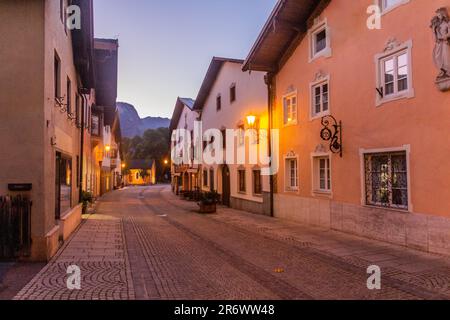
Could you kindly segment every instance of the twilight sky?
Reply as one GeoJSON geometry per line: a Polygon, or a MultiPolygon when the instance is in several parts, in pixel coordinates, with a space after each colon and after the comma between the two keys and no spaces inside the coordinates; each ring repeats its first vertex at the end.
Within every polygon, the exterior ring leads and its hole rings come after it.
{"type": "Polygon", "coordinates": [[[118,100],[131,103],[136,107],[141,116],[156,116],[171,117],[177,96],[195,98],[212,57],[217,56],[245,59],[277,0],[94,0],[95,8],[95,37],[119,38],[119,83],[118,100]]]}

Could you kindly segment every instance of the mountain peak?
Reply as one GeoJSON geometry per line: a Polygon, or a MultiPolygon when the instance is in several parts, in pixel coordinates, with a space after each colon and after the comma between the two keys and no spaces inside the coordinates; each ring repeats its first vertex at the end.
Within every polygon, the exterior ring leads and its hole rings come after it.
{"type": "Polygon", "coordinates": [[[163,128],[168,128],[170,124],[170,119],[166,118],[158,117],[150,117],[140,118],[139,114],[134,106],[128,103],[124,102],[118,102],[117,107],[119,112],[121,127],[122,135],[128,138],[132,138],[136,136],[142,136],[146,130],[153,129],[163,128]]]}

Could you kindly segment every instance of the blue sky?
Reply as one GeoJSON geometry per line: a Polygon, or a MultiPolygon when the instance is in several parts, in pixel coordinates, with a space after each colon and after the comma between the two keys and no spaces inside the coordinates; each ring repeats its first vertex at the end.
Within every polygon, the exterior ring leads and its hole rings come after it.
{"type": "Polygon", "coordinates": [[[141,116],[158,116],[171,117],[175,102],[178,96],[195,98],[212,57],[219,56],[244,59],[252,46],[277,0],[94,0],[95,8],[95,37],[119,38],[119,85],[118,100],[131,103],[136,107],[141,116]]]}

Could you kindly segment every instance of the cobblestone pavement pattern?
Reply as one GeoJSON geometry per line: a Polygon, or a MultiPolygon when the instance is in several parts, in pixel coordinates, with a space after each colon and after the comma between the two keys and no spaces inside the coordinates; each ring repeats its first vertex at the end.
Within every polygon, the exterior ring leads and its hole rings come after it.
{"type": "Polygon", "coordinates": [[[221,207],[217,215],[198,215],[196,203],[180,200],[172,194],[168,186],[126,188],[106,195],[101,201],[95,214],[85,217],[83,224],[57,255],[37,276],[18,293],[15,299],[79,299],[83,300],[134,299],[257,299],[450,299],[450,260],[447,258],[348,235],[221,207]],[[382,289],[372,291],[367,289],[367,267],[378,264],[382,271],[382,289]],[[72,264],[81,268],[81,290],[67,290],[67,268],[72,264]]]}

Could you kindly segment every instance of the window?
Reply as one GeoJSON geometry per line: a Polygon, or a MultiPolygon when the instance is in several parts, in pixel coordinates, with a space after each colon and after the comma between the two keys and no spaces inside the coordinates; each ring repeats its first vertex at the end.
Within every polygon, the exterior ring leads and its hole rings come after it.
{"type": "Polygon", "coordinates": [[[286,190],[289,191],[297,191],[298,189],[298,162],[297,158],[287,158],[286,161],[286,190]]]}
{"type": "Polygon", "coordinates": [[[327,154],[327,156],[318,156],[313,158],[313,191],[320,193],[331,193],[332,189],[331,170],[331,165],[330,158],[327,154]]]}
{"type": "Polygon", "coordinates": [[[80,97],[77,93],[75,103],[76,119],[76,123],[79,128],[81,128],[81,110],[80,97]]]}
{"type": "Polygon", "coordinates": [[[401,52],[401,53],[389,57],[383,60],[381,65],[383,72],[383,91],[385,97],[390,95],[397,94],[403,91],[408,90],[408,56],[406,52],[401,52]]]}
{"type": "Polygon", "coordinates": [[[319,53],[325,49],[326,47],[326,31],[327,30],[323,29],[314,34],[314,53],[315,55],[319,53]]]}
{"type": "Polygon", "coordinates": [[[216,110],[219,111],[222,109],[222,104],[221,97],[219,94],[216,99],[216,110]]]}
{"type": "Polygon", "coordinates": [[[377,77],[378,81],[377,88],[377,105],[390,101],[402,98],[410,98],[414,96],[414,92],[412,84],[411,63],[411,54],[412,42],[410,41],[403,45],[398,45],[386,54],[381,54],[376,56],[377,66],[377,77]]]}
{"type": "Polygon", "coordinates": [[[408,201],[408,172],[406,152],[401,152],[366,154],[364,155],[365,167],[365,182],[366,204],[369,205],[407,210],[409,206],[408,201]]]}
{"type": "Polygon", "coordinates": [[[65,23],[65,0],[60,0],[60,18],[62,23],[65,23]]]}
{"type": "Polygon", "coordinates": [[[239,169],[238,172],[238,183],[239,183],[238,187],[238,191],[241,193],[245,193],[246,191],[246,173],[245,169],[239,169]]]}
{"type": "Polygon", "coordinates": [[[232,103],[236,101],[236,86],[237,85],[233,84],[232,85],[230,88],[230,103],[232,103]]]}
{"type": "Polygon", "coordinates": [[[312,93],[311,91],[312,97],[312,118],[319,117],[325,115],[329,113],[329,83],[330,82],[326,81],[318,84],[312,85],[312,93]]]}
{"type": "Polygon", "coordinates": [[[59,101],[59,100],[61,97],[61,75],[60,77],[61,71],[61,61],[57,53],[55,51],[54,58],[54,91],[55,99],[59,101]]]}
{"type": "Polygon", "coordinates": [[[92,115],[91,118],[92,121],[91,126],[91,131],[92,135],[99,136],[100,136],[100,119],[98,115],[92,115]]]}
{"type": "Polygon", "coordinates": [[[309,31],[310,45],[310,62],[315,59],[323,56],[327,57],[331,56],[330,37],[326,19],[324,22],[317,22],[315,26],[309,31]]]}
{"type": "Polygon", "coordinates": [[[241,146],[245,144],[245,127],[244,125],[240,125],[239,127],[238,125],[238,145],[241,146]]]}
{"type": "Polygon", "coordinates": [[[253,170],[253,194],[256,195],[261,195],[262,193],[262,181],[261,170],[257,169],[259,170],[253,170]]]}
{"type": "Polygon", "coordinates": [[[381,9],[383,13],[388,12],[397,7],[401,5],[405,4],[409,2],[409,0],[379,0],[380,2],[381,9]]]}
{"type": "Polygon", "coordinates": [[[214,188],[215,186],[214,181],[215,183],[214,176],[214,169],[210,169],[209,175],[210,181],[210,191],[214,191],[215,190],[214,188]]]}
{"type": "Polygon", "coordinates": [[[283,100],[284,121],[285,126],[289,125],[293,125],[297,124],[297,95],[296,93],[284,97],[283,100]]]}
{"type": "Polygon", "coordinates": [[[206,187],[208,186],[208,170],[204,169],[206,170],[203,170],[203,186],[206,187]]]}
{"type": "Polygon", "coordinates": [[[226,129],[222,129],[221,132],[222,138],[223,148],[226,149],[226,129]]]}
{"type": "Polygon", "coordinates": [[[72,94],[71,81],[68,77],[67,80],[67,92],[66,90],[67,98],[67,114],[70,116],[72,114],[71,97],[72,94]]]}

